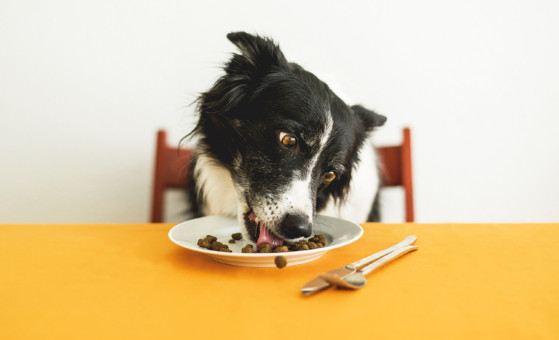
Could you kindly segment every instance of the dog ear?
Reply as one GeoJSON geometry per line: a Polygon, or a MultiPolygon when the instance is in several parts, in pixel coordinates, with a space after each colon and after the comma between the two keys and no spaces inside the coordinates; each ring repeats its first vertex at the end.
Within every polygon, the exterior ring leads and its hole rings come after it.
{"type": "Polygon", "coordinates": [[[224,67],[225,73],[214,85],[209,91],[202,93],[198,100],[199,104],[199,108],[202,114],[209,114],[216,117],[211,118],[216,119],[221,116],[235,116],[235,112],[241,103],[246,99],[248,94],[256,87],[261,79],[275,68],[288,67],[288,64],[283,54],[279,48],[272,40],[242,32],[236,32],[227,34],[228,39],[236,45],[240,50],[242,54],[234,54],[230,61],[224,67]]]}
{"type": "Polygon", "coordinates": [[[288,64],[278,45],[274,43],[271,39],[261,37],[257,35],[256,36],[243,32],[232,32],[227,35],[227,38],[238,47],[242,54],[243,55],[235,55],[229,66],[234,67],[234,63],[239,63],[246,75],[247,69],[252,69],[253,72],[262,73],[266,72],[272,67],[280,67],[288,64]]]}
{"type": "Polygon", "coordinates": [[[386,117],[375,112],[367,109],[359,105],[355,105],[351,107],[351,108],[356,115],[363,121],[365,128],[369,131],[376,127],[383,126],[387,119],[386,117]]]}

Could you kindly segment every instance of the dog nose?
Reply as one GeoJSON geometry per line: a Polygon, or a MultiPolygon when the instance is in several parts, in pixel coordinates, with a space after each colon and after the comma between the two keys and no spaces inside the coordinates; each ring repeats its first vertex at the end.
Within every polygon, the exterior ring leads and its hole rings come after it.
{"type": "Polygon", "coordinates": [[[312,232],[312,225],[308,221],[306,217],[299,215],[287,214],[284,219],[281,228],[285,237],[290,238],[309,237],[312,232]]]}

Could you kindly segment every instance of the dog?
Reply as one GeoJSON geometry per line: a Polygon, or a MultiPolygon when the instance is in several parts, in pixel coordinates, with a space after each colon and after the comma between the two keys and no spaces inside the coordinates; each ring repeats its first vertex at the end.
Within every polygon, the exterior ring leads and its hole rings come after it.
{"type": "Polygon", "coordinates": [[[370,139],[372,131],[385,123],[386,117],[358,105],[348,106],[323,82],[297,64],[288,62],[277,44],[271,39],[242,32],[234,32],[226,36],[240,50],[241,54],[234,54],[224,67],[224,73],[207,92],[202,93],[197,100],[198,122],[190,134],[198,139],[191,165],[191,205],[196,216],[225,215],[237,218],[244,236],[258,245],[267,242],[273,247],[311,236],[314,217],[318,213],[358,222],[379,221],[378,189],[380,184],[375,152],[370,139]]]}

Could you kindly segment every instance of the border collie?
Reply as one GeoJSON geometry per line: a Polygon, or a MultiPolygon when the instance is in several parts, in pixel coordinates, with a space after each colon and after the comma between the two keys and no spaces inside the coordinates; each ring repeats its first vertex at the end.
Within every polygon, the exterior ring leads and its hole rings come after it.
{"type": "Polygon", "coordinates": [[[316,212],[357,222],[378,221],[377,195],[379,183],[375,152],[370,140],[371,131],[385,122],[385,117],[360,106],[348,106],[323,82],[297,64],[288,62],[277,44],[270,39],[241,32],[227,34],[227,38],[240,49],[241,54],[234,54],[224,67],[224,73],[207,92],[201,94],[198,100],[199,121],[191,134],[199,137],[191,165],[192,205],[195,215],[224,215],[237,217],[244,235],[258,245],[267,241],[273,248],[287,240],[292,241],[311,236],[313,220],[316,212]]]}

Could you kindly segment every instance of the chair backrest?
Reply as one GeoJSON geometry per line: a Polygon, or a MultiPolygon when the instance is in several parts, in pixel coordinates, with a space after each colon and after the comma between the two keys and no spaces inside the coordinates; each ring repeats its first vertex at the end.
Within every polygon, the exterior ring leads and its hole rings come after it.
{"type": "MultiPolygon", "coordinates": [[[[151,223],[158,223],[163,222],[164,200],[165,189],[172,188],[186,188],[188,184],[188,178],[189,164],[193,154],[193,149],[172,147],[167,144],[166,135],[166,131],[158,130],[157,137],[153,191],[152,196],[151,223]]],[[[411,140],[409,128],[403,128],[403,141],[401,145],[393,146],[385,146],[377,148],[381,172],[383,186],[403,186],[405,195],[405,218],[406,222],[414,222],[413,193],[411,159],[411,140]]]]}
{"type": "Polygon", "coordinates": [[[173,188],[178,188],[185,189],[188,184],[188,178],[189,164],[193,154],[193,149],[173,147],[167,144],[166,131],[158,130],[157,135],[155,163],[151,213],[150,221],[153,223],[163,222],[164,200],[164,194],[166,189],[173,188]]]}
{"type": "Polygon", "coordinates": [[[402,186],[404,190],[405,204],[405,222],[414,222],[414,209],[413,188],[412,173],[411,150],[411,134],[409,128],[404,128],[402,144],[394,146],[384,146],[376,148],[379,158],[382,182],[382,187],[398,186],[402,186]]]}

